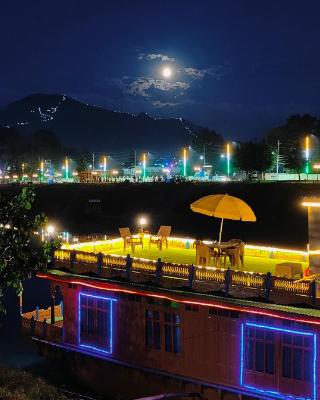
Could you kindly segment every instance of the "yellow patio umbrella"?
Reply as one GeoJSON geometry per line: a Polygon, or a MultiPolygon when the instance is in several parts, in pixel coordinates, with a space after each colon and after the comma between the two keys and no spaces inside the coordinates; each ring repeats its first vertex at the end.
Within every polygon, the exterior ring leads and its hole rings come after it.
{"type": "Polygon", "coordinates": [[[224,219],[245,221],[254,222],[256,221],[256,217],[253,211],[249,205],[245,202],[237,197],[231,196],[227,194],[217,194],[215,195],[210,195],[203,197],[191,204],[191,210],[195,212],[210,216],[212,217],[221,218],[220,230],[219,235],[219,244],[221,240],[224,219]]]}

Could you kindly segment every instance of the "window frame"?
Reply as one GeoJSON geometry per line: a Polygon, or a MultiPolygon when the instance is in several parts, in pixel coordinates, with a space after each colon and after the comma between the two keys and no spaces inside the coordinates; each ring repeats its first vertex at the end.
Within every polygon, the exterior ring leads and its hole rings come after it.
{"type": "MultiPolygon", "coordinates": [[[[245,333],[247,327],[254,327],[277,332],[281,337],[284,332],[285,333],[296,335],[300,335],[303,337],[309,337],[312,339],[313,345],[312,349],[313,353],[311,357],[312,363],[311,379],[310,385],[312,394],[305,399],[316,400],[317,396],[317,334],[313,332],[304,331],[272,325],[267,325],[260,323],[246,322],[241,324],[240,341],[240,386],[244,387],[247,389],[256,393],[270,395],[278,399],[287,399],[289,395],[291,399],[302,399],[302,397],[286,393],[282,393],[249,384],[246,383],[244,378],[246,369],[245,365],[246,347],[246,338],[245,333]]],[[[287,379],[289,378],[282,378],[282,367],[279,373],[279,379],[287,379]]],[[[282,341],[280,337],[280,346],[282,346],[282,341]]],[[[301,382],[301,380],[293,379],[297,382],[301,382]]]]}
{"type": "MultiPolygon", "coordinates": [[[[118,301],[114,298],[97,295],[92,294],[84,292],[79,292],[78,299],[78,345],[82,347],[96,351],[101,352],[108,354],[112,354],[113,350],[113,317],[114,311],[113,302],[118,301]],[[87,297],[87,301],[92,298],[93,302],[93,306],[89,308],[90,307],[84,307],[88,310],[93,310],[93,328],[94,330],[92,334],[94,342],[94,338],[96,338],[98,342],[99,336],[102,337],[104,336],[99,335],[99,329],[98,322],[99,318],[98,313],[104,314],[104,310],[99,307],[98,302],[103,301],[108,303],[105,314],[106,314],[106,332],[107,342],[105,347],[103,347],[98,343],[96,345],[86,342],[82,338],[82,315],[81,311],[83,307],[81,304],[82,297],[87,297]]],[[[89,321],[87,318],[86,324],[87,328],[89,325],[89,321]]]]}

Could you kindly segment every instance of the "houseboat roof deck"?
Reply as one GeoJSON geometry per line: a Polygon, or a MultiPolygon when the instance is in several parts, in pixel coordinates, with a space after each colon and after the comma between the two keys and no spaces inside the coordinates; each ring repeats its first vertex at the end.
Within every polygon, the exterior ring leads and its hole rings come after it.
{"type": "Polygon", "coordinates": [[[210,293],[242,299],[262,301],[266,299],[276,304],[310,306],[314,307],[318,305],[318,286],[313,277],[302,277],[308,265],[308,253],[300,250],[292,250],[246,244],[244,251],[244,267],[232,265],[227,256],[218,264],[210,264],[206,266],[196,265],[196,257],[195,240],[191,239],[170,237],[168,241],[168,248],[164,245],[162,250],[155,246],[149,247],[148,236],[144,235],[143,240],[143,248],[136,247],[134,252],[131,246],[124,249],[122,238],[64,245],[62,249],[55,251],[54,262],[50,269],[60,269],[75,275],[94,276],[97,281],[101,279],[116,279],[120,277],[124,280],[138,283],[142,283],[146,286],[155,284],[159,287],[175,290],[179,287],[186,287],[200,293],[210,293]]]}
{"type": "MultiPolygon", "coordinates": [[[[189,265],[196,263],[196,249],[194,245],[195,239],[179,238],[169,237],[168,248],[164,245],[160,251],[157,246],[153,245],[149,248],[149,237],[147,234],[143,240],[143,248],[138,245],[133,253],[129,246],[124,251],[122,239],[118,238],[110,240],[85,242],[70,245],[66,244],[64,248],[77,250],[87,252],[99,253],[122,256],[127,256],[128,254],[132,257],[148,260],[156,260],[160,259],[165,262],[189,265]]],[[[247,244],[245,248],[244,267],[231,266],[228,258],[225,265],[221,262],[220,268],[231,268],[235,270],[265,274],[269,272],[274,274],[276,265],[280,263],[293,262],[301,263],[303,272],[308,268],[308,252],[300,250],[282,249],[274,247],[247,244]]],[[[209,266],[215,266],[212,259],[209,266]]]]}

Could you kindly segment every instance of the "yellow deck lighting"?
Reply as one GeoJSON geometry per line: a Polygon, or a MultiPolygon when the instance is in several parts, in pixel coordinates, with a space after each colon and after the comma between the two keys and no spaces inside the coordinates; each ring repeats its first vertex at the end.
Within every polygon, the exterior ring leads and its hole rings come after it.
{"type": "Polygon", "coordinates": [[[303,201],[305,202],[302,202],[302,206],[309,207],[320,207],[320,202],[307,201],[303,201]]]}

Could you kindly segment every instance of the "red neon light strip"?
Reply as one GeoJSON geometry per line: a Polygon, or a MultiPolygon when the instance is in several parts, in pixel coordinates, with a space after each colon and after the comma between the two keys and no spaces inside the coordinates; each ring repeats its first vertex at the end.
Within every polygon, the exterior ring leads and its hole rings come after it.
{"type": "Polygon", "coordinates": [[[186,300],[177,299],[173,297],[162,295],[158,295],[148,291],[139,291],[135,290],[123,289],[109,285],[102,286],[98,284],[91,284],[81,281],[58,278],[55,278],[49,275],[45,274],[38,273],[36,277],[50,279],[50,280],[59,282],[75,284],[84,286],[96,289],[114,292],[120,292],[130,294],[134,294],[168,300],[184,304],[188,304],[211,307],[214,307],[222,309],[245,312],[258,315],[261,315],[289,320],[301,323],[306,323],[320,326],[320,321],[306,319],[304,318],[284,316],[284,315],[276,313],[261,311],[251,309],[243,308],[240,306],[226,306],[219,303],[207,303],[198,301],[186,300]]]}

